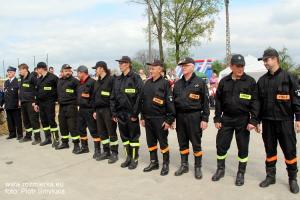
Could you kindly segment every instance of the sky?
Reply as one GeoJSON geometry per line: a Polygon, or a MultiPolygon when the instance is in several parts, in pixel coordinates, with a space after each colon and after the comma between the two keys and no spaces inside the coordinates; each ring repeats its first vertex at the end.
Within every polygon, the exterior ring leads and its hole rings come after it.
{"type": "MultiPolygon", "coordinates": [[[[26,63],[32,67],[34,63],[34,55],[37,62],[45,61],[47,53],[49,57],[49,64],[55,67],[58,72],[62,64],[68,63],[75,68],[81,65],[94,66],[97,61],[104,60],[113,68],[118,66],[115,60],[124,55],[134,56],[136,52],[142,49],[147,49],[147,37],[145,31],[147,24],[147,18],[145,14],[145,7],[131,3],[127,0],[21,0],[0,1],[0,77],[3,73],[2,61],[4,60],[4,68],[10,65],[15,66],[19,63],[26,63]]],[[[231,0],[230,6],[231,39],[232,53],[248,54],[258,57],[262,55],[264,49],[271,46],[278,49],[287,48],[295,63],[300,63],[300,35],[298,31],[300,27],[300,0],[231,0]]],[[[210,40],[200,39],[201,46],[191,47],[191,56],[197,59],[213,58],[223,60],[225,56],[225,12],[223,8],[216,18],[215,28],[210,40]]]]}

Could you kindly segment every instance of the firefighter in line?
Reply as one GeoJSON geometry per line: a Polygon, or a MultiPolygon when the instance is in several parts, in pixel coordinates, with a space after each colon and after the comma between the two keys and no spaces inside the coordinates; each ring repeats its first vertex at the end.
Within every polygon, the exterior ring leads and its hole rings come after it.
{"type": "Polygon", "coordinates": [[[90,133],[93,138],[98,140],[99,136],[97,134],[96,120],[93,117],[93,106],[92,99],[95,82],[95,80],[89,76],[88,69],[87,67],[82,65],[78,67],[77,72],[77,76],[80,80],[80,84],[77,90],[77,100],[79,108],[77,126],[78,124],[78,130],[81,135],[80,134],[81,144],[81,149],[78,154],[84,153],[88,153],[89,151],[88,143],[87,128],[88,128],[90,133]]]}
{"type": "Polygon", "coordinates": [[[268,71],[268,72],[259,79],[258,83],[259,97],[261,106],[260,111],[260,118],[262,121],[262,136],[265,148],[266,155],[266,159],[265,163],[266,167],[266,179],[260,183],[260,187],[267,187],[272,184],[275,184],[276,180],[276,163],[278,159],[277,154],[277,145],[279,144],[284,154],[289,180],[290,191],[295,194],[299,192],[299,187],[297,181],[297,174],[298,170],[297,166],[296,143],[297,143],[294,125],[294,123],[298,132],[300,129],[300,87],[297,78],[292,75],[288,72],[280,68],[279,54],[275,49],[271,48],[265,50],[262,58],[258,60],[263,60],[264,64],[268,71]]]}
{"type": "Polygon", "coordinates": [[[132,71],[131,60],[128,56],[123,56],[122,58],[115,61],[119,62],[119,66],[122,73],[119,77],[116,78],[113,90],[111,96],[111,101],[110,103],[113,120],[118,123],[120,133],[121,137],[126,153],[127,157],[125,161],[121,165],[122,169],[127,167],[131,170],[136,168],[138,164],[139,152],[140,142],[139,144],[140,132],[139,120],[138,116],[140,112],[139,107],[139,101],[140,95],[143,85],[143,83],[139,75],[132,71]]]}
{"type": "Polygon", "coordinates": [[[29,72],[29,68],[27,64],[23,63],[18,66],[19,70],[20,77],[19,94],[19,98],[21,106],[21,110],[22,114],[23,124],[25,128],[26,133],[25,137],[19,142],[31,141],[32,133],[34,136],[34,140],[31,145],[36,145],[40,143],[41,142],[40,129],[39,114],[34,109],[32,105],[34,103],[36,95],[36,85],[37,79],[34,75],[34,74],[29,72]]]}
{"type": "MultiPolygon", "coordinates": [[[[93,100],[94,104],[94,113],[93,115],[97,122],[97,130],[100,135],[100,139],[103,146],[103,153],[95,158],[98,161],[108,159],[108,163],[112,164],[118,161],[118,137],[116,131],[117,126],[116,122],[112,120],[112,116],[110,108],[110,98],[113,88],[115,78],[110,75],[110,71],[107,66],[107,65],[104,61],[100,61],[96,63],[95,68],[98,79],[95,84],[93,100]]],[[[100,142],[97,148],[100,149],[100,142]]]]}
{"type": "Polygon", "coordinates": [[[161,152],[163,156],[163,166],[160,173],[163,177],[169,173],[169,156],[168,133],[168,129],[170,129],[175,119],[175,110],[172,93],[169,82],[164,78],[161,74],[164,68],[163,63],[159,60],[154,60],[154,63],[147,63],[150,67],[150,71],[151,79],[147,80],[143,88],[140,101],[142,110],[141,111],[142,114],[141,125],[146,128],[146,136],[148,147],[150,154],[150,164],[142,171],[148,172],[159,169],[159,165],[157,151],[158,148],[157,143],[159,142],[161,152]]]}
{"type": "Polygon", "coordinates": [[[47,68],[47,64],[43,62],[37,63],[36,72],[36,76],[38,77],[37,81],[36,90],[36,101],[32,104],[36,112],[39,112],[41,122],[45,136],[45,140],[39,144],[40,146],[44,146],[52,143],[53,148],[57,147],[59,143],[59,137],[57,124],[55,120],[56,113],[55,112],[55,106],[57,99],[57,87],[58,77],[48,72],[47,68]],[[51,134],[53,139],[51,139],[51,134]]]}
{"type": "Polygon", "coordinates": [[[206,129],[208,125],[209,115],[209,107],[208,90],[205,81],[195,75],[194,70],[195,66],[195,62],[191,57],[187,57],[178,64],[182,67],[183,77],[175,83],[173,93],[174,97],[174,101],[176,112],[176,126],[178,141],[180,149],[181,159],[181,164],[179,168],[175,173],[175,176],[179,176],[189,171],[188,157],[189,155],[189,142],[191,141],[193,149],[195,159],[195,163],[194,167],[195,171],[195,179],[202,179],[202,173],[201,169],[202,163],[202,156],[203,154],[201,144],[202,132],[206,129]]]}
{"type": "Polygon", "coordinates": [[[231,59],[231,64],[230,68],[232,72],[221,80],[218,86],[216,94],[216,102],[214,122],[218,132],[216,139],[217,159],[217,172],[212,176],[212,181],[219,181],[225,174],[225,162],[234,132],[238,149],[238,158],[239,164],[235,184],[241,187],[244,183],[244,176],[246,169],[248,159],[248,155],[250,135],[250,131],[256,128],[259,122],[258,118],[259,108],[257,85],[253,78],[244,73],[245,65],[245,61],[243,56],[239,54],[234,54],[231,59]]]}
{"type": "Polygon", "coordinates": [[[28,138],[23,138],[23,131],[22,126],[21,111],[19,103],[19,94],[18,96],[19,89],[19,85],[18,80],[16,77],[16,69],[17,68],[9,66],[7,70],[7,75],[8,79],[4,83],[4,108],[6,112],[7,120],[7,124],[9,132],[9,136],[5,139],[10,139],[17,138],[17,140],[24,141],[24,142],[28,140],[32,141],[30,136],[30,140],[28,138]]]}
{"type": "Polygon", "coordinates": [[[74,147],[72,152],[75,154],[79,154],[81,151],[79,143],[80,141],[80,133],[78,132],[77,123],[78,112],[77,103],[77,89],[79,85],[79,81],[72,76],[72,68],[69,64],[64,64],[61,69],[63,76],[59,79],[57,87],[58,96],[59,110],[59,117],[58,115],[61,138],[61,144],[55,149],[59,150],[69,148],[69,138],[73,140],[74,147]]]}

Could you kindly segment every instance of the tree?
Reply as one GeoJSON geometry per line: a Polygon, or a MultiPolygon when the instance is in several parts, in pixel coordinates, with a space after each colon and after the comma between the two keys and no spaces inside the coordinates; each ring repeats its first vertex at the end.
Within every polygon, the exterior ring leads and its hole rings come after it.
{"type": "Polygon", "coordinates": [[[214,72],[218,75],[219,75],[219,73],[223,70],[225,65],[221,62],[218,60],[217,60],[212,63],[212,68],[214,72]]]}
{"type": "MultiPolygon", "coordinates": [[[[134,59],[134,60],[139,62],[140,63],[144,66],[145,66],[147,62],[149,62],[150,58],[149,60],[149,54],[148,50],[142,49],[144,50],[140,50],[135,54],[134,59]]],[[[152,49],[151,55],[152,53],[152,58],[151,63],[153,59],[158,59],[160,58],[159,51],[155,49],[152,49]]]]}
{"type": "Polygon", "coordinates": [[[291,57],[288,53],[288,49],[284,47],[283,49],[278,52],[279,53],[280,67],[285,70],[288,71],[293,71],[295,66],[295,65],[291,57]]]}
{"type": "Polygon", "coordinates": [[[135,60],[133,60],[131,66],[132,66],[132,70],[137,73],[138,73],[140,69],[144,69],[143,63],[142,65],[140,62],[139,62],[135,60]]]}
{"type": "Polygon", "coordinates": [[[132,2],[146,5],[150,10],[152,23],[155,28],[155,29],[152,34],[157,38],[158,42],[160,56],[160,60],[163,61],[164,61],[163,39],[163,13],[165,5],[167,2],[167,0],[132,0],[132,2]]]}
{"type": "Polygon", "coordinates": [[[166,8],[163,19],[163,25],[165,32],[164,37],[166,41],[175,46],[175,54],[176,62],[178,63],[181,57],[182,52],[186,52],[188,48],[199,43],[199,38],[208,38],[209,40],[215,23],[214,18],[219,11],[220,1],[218,0],[170,0],[165,4],[166,8]]]}

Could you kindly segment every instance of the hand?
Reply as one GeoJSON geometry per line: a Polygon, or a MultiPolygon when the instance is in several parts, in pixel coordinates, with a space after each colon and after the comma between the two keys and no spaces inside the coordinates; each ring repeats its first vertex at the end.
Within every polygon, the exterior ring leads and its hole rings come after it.
{"type": "Polygon", "coordinates": [[[164,126],[164,130],[168,130],[171,126],[167,123],[165,121],[162,125],[163,128],[164,126]]]}
{"type": "Polygon", "coordinates": [[[145,127],[145,120],[140,120],[140,123],[142,127],[145,127]]]}
{"type": "Polygon", "coordinates": [[[137,118],[133,117],[129,118],[132,119],[130,120],[134,122],[137,121],[137,118]]]}
{"type": "Polygon", "coordinates": [[[93,117],[96,121],[96,112],[93,113],[93,117]]]}
{"type": "Polygon", "coordinates": [[[215,126],[218,130],[222,128],[222,124],[218,122],[214,124],[216,125],[215,126]]]}
{"type": "Polygon", "coordinates": [[[113,117],[112,120],[117,123],[118,123],[118,118],[117,117],[113,117]]]}
{"type": "Polygon", "coordinates": [[[261,133],[261,129],[260,124],[258,124],[255,129],[255,130],[257,133],[261,133]]]}
{"type": "Polygon", "coordinates": [[[300,121],[296,121],[295,123],[296,127],[296,132],[299,133],[300,133],[300,121]]]}
{"type": "Polygon", "coordinates": [[[38,105],[34,105],[34,110],[35,112],[39,112],[39,106],[38,105]]]}
{"type": "Polygon", "coordinates": [[[208,123],[204,121],[201,121],[200,126],[201,129],[203,130],[207,129],[208,125],[208,123]]]}
{"type": "Polygon", "coordinates": [[[254,125],[250,124],[247,125],[247,130],[250,131],[256,128],[254,125]]]}

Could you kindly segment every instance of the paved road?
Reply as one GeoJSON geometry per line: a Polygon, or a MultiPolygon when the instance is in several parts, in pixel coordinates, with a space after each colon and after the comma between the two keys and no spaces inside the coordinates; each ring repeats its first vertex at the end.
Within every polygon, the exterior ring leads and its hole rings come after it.
{"type": "MultiPolygon", "coordinates": [[[[172,130],[169,137],[171,153],[170,175],[161,178],[158,171],[143,173],[143,169],[148,163],[149,157],[146,145],[144,128],[142,129],[140,162],[138,168],[133,171],[120,168],[120,164],[124,157],[123,151],[120,152],[120,159],[115,165],[108,165],[106,161],[98,162],[92,159],[92,153],[81,155],[73,155],[70,150],[55,151],[49,146],[44,147],[33,146],[29,143],[21,144],[15,140],[7,141],[4,137],[0,137],[0,199],[22,199],[39,200],[43,199],[90,200],[96,199],[107,200],[111,199],[118,200],[180,200],[201,200],[226,199],[230,200],[241,199],[245,200],[250,199],[264,200],[300,199],[300,195],[290,194],[288,187],[288,180],[283,157],[281,150],[279,155],[277,184],[265,189],[259,188],[258,183],[265,178],[264,165],[265,155],[261,136],[253,132],[251,136],[250,153],[245,185],[241,188],[234,185],[237,166],[237,150],[235,141],[232,142],[232,147],[227,158],[225,178],[216,183],[211,181],[211,177],[216,168],[215,141],[216,130],[210,122],[210,127],[203,134],[203,145],[204,154],[203,163],[203,172],[204,176],[202,180],[195,180],[193,176],[193,159],[190,159],[190,173],[177,178],[173,175],[180,161],[176,133],[172,130]]],[[[92,141],[89,146],[92,150],[92,141]]]]}

